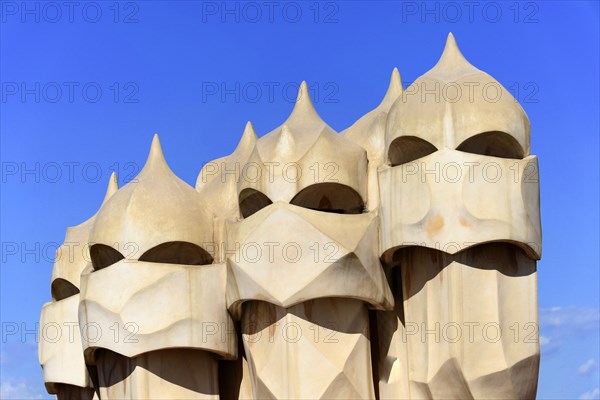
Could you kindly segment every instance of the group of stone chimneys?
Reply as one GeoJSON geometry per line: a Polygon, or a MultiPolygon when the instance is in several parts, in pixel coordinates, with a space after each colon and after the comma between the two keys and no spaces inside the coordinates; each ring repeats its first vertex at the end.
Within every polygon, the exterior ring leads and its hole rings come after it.
{"type": "Polygon", "coordinates": [[[88,221],[67,229],[64,245],[58,251],[52,275],[52,300],[41,309],[39,357],[47,390],[62,399],[197,399],[201,398],[270,399],[402,399],[535,398],[539,361],[536,261],[542,256],[537,157],[530,155],[530,124],[521,106],[495,79],[465,61],[450,33],[440,61],[404,91],[396,68],[382,103],[339,134],[318,116],[310,99],[306,83],[302,83],[294,110],[283,124],[259,139],[249,122],[234,153],[204,165],[194,190],[168,168],[156,135],[147,162],[137,177],[119,190],[113,173],[102,207],[88,221]],[[50,338],[47,327],[58,327],[60,335],[50,338]]]}

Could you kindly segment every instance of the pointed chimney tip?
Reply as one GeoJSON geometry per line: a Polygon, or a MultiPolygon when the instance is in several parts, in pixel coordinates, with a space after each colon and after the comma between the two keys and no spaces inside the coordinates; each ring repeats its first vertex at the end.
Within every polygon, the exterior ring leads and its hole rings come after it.
{"type": "Polygon", "coordinates": [[[106,203],[118,190],[118,181],[117,176],[115,171],[113,171],[109,179],[107,187],[104,198],[102,202],[102,205],[106,203]]]}
{"type": "Polygon", "coordinates": [[[310,95],[307,83],[304,79],[301,83],[299,88],[296,102],[299,103],[303,103],[307,100],[310,101],[310,95]]]}
{"type": "Polygon", "coordinates": [[[167,165],[162,148],[158,134],[154,134],[151,145],[150,151],[146,162],[144,168],[155,164],[157,165],[162,164],[167,165]]]}
{"type": "Polygon", "coordinates": [[[236,150],[242,146],[242,147],[249,146],[255,143],[258,139],[257,135],[251,121],[248,121],[246,124],[241,138],[236,149],[236,150]]]}

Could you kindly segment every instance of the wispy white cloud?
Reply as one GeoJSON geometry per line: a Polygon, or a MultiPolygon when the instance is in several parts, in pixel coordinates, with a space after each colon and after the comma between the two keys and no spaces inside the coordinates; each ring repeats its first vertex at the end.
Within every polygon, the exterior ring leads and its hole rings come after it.
{"type": "Polygon", "coordinates": [[[551,339],[547,337],[540,335],[539,339],[540,343],[540,345],[542,348],[549,345],[551,341],[551,339]]]}
{"type": "Polygon", "coordinates": [[[0,383],[0,399],[13,399],[17,400],[32,399],[42,399],[46,397],[39,392],[37,393],[31,391],[31,385],[24,379],[20,379],[16,380],[12,379],[4,380],[0,383]]]}
{"type": "Polygon", "coordinates": [[[11,341],[13,342],[3,343],[0,350],[0,399],[50,399],[55,397],[46,393],[42,376],[42,372],[38,362],[37,351],[37,344],[33,341],[11,341]]]}
{"type": "Polygon", "coordinates": [[[600,331],[600,310],[592,308],[572,307],[552,307],[539,309],[540,339],[540,344],[543,354],[547,356],[556,352],[562,347],[563,343],[573,340],[573,337],[579,337],[593,333],[598,334],[600,331]]]}
{"type": "Polygon", "coordinates": [[[562,343],[559,340],[553,339],[547,336],[540,335],[539,340],[541,351],[545,357],[557,351],[560,347],[562,343]]]}
{"type": "Polygon", "coordinates": [[[578,369],[578,373],[581,375],[586,375],[595,370],[598,365],[598,364],[595,359],[591,358],[581,365],[580,365],[578,369]]]}
{"type": "Polygon", "coordinates": [[[554,307],[550,308],[539,309],[539,321],[542,329],[547,329],[558,328],[567,329],[575,333],[581,333],[592,330],[597,330],[600,326],[600,310],[592,308],[568,307],[554,307]]]}
{"type": "Polygon", "coordinates": [[[582,394],[579,398],[581,400],[595,400],[600,399],[600,388],[596,388],[594,389],[589,391],[582,394]]]}

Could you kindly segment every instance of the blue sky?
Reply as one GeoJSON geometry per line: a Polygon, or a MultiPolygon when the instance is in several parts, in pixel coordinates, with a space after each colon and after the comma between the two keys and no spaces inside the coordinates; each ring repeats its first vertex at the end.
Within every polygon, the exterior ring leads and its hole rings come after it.
{"type": "Polygon", "coordinates": [[[434,65],[441,53],[448,31],[452,31],[468,61],[492,75],[519,99],[531,121],[531,150],[539,157],[544,254],[538,265],[542,357],[538,398],[599,398],[599,175],[599,7],[597,2],[482,2],[470,9],[469,2],[437,3],[407,2],[274,2],[272,10],[263,2],[245,3],[199,2],[195,1],[83,2],[71,9],[62,2],[2,2],[0,35],[1,129],[1,302],[2,338],[0,358],[2,398],[45,397],[34,334],[25,331],[34,329],[43,303],[50,300],[50,279],[54,246],[63,241],[66,227],[79,224],[93,214],[100,204],[110,172],[118,171],[120,185],[133,177],[145,161],[153,133],[159,133],[169,166],[192,186],[203,163],[232,152],[248,119],[261,136],[280,124],[290,112],[298,83],[307,79],[317,111],[332,128],[341,131],[378,104],[385,92],[392,69],[398,66],[405,86],[434,65]],[[14,335],[6,335],[15,325],[20,330],[14,335]]]}

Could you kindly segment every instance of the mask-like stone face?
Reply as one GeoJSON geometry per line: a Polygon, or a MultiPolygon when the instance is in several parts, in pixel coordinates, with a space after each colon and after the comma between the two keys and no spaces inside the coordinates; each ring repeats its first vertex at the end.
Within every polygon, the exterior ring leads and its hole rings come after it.
{"type": "Polygon", "coordinates": [[[361,300],[381,309],[389,309],[393,301],[377,256],[378,222],[375,213],[347,215],[320,212],[280,202],[276,202],[248,218],[238,222],[230,222],[228,226],[228,246],[236,252],[228,257],[229,276],[228,287],[228,304],[234,315],[240,315],[242,302],[248,300],[259,300],[283,307],[289,307],[308,300],[327,297],[349,297],[361,300]],[[273,285],[273,280],[279,284],[273,285]]]}
{"type": "Polygon", "coordinates": [[[342,139],[327,126],[314,137],[302,134],[294,135],[292,129],[296,129],[292,123],[289,128],[286,124],[278,131],[266,137],[265,141],[258,141],[256,148],[245,165],[238,187],[238,192],[243,193],[257,191],[262,193],[272,201],[294,202],[298,194],[316,184],[326,184],[338,187],[342,190],[346,187],[353,191],[340,192],[341,201],[352,200],[348,197],[355,196],[352,212],[362,212],[362,199],[366,194],[366,177],[364,173],[367,163],[366,154],[363,149],[349,142],[344,146],[339,143],[342,139]],[[331,158],[327,155],[336,155],[336,158],[331,158]]]}
{"type": "MultiPolygon", "coordinates": [[[[100,393],[111,398],[126,393],[143,393],[144,386],[149,382],[143,357],[150,357],[147,362],[163,364],[172,359],[170,349],[182,348],[215,353],[207,358],[202,352],[196,352],[198,363],[184,370],[191,378],[203,370],[215,377],[213,384],[205,382],[197,396],[213,398],[218,396],[216,356],[237,358],[237,344],[234,325],[227,312],[225,300],[226,268],[224,264],[213,264],[214,255],[205,250],[213,248],[213,220],[211,211],[198,193],[174,175],[165,162],[157,137],[155,137],[148,161],[136,179],[117,192],[100,210],[90,234],[92,267],[82,274],[81,282],[82,288],[79,315],[84,353],[87,363],[96,365],[101,388],[100,393]],[[131,374],[118,374],[131,368],[131,374]]],[[[156,398],[184,395],[179,391],[177,383],[165,378],[165,385],[153,392],[156,398]]]]}
{"type": "Polygon", "coordinates": [[[166,164],[156,136],[149,159],[137,178],[117,192],[100,210],[90,236],[93,269],[82,276],[82,303],[79,316],[86,328],[82,330],[86,354],[91,357],[93,348],[104,348],[129,357],[164,348],[183,347],[209,350],[225,356],[236,356],[235,335],[230,334],[233,328],[225,307],[225,265],[212,264],[213,256],[203,248],[212,243],[212,216],[198,193],[174,175],[166,164]],[[99,325],[103,334],[95,335],[93,331],[99,325]],[[119,340],[114,339],[107,329],[115,331],[119,340]]]}
{"type": "Polygon", "coordinates": [[[437,65],[407,89],[391,107],[386,124],[386,148],[389,164],[378,169],[380,201],[382,259],[387,266],[396,301],[403,305],[395,310],[396,318],[384,314],[378,321],[380,337],[380,398],[530,398],[535,396],[539,358],[537,322],[537,276],[535,262],[541,255],[541,231],[539,209],[539,183],[537,157],[529,155],[529,123],[523,110],[501,85],[466,61],[450,35],[443,55],[437,65]],[[527,341],[517,341],[508,333],[512,328],[532,333],[527,341]],[[498,92],[496,101],[489,98],[492,88],[498,92]]]}
{"type": "Polygon", "coordinates": [[[262,300],[281,307],[289,307],[307,300],[326,297],[350,297],[360,299],[378,308],[391,308],[392,300],[378,258],[378,225],[375,213],[363,214],[367,186],[366,153],[364,149],[339,135],[323,122],[316,112],[310,100],[306,83],[302,83],[294,110],[283,125],[254,142],[254,149],[245,151],[248,157],[241,166],[238,186],[239,212],[244,219],[228,221],[226,238],[227,252],[235,252],[228,257],[228,303],[232,312],[239,317],[243,300],[262,300]],[[263,170],[258,180],[250,179],[243,171],[258,165],[284,166],[278,169],[263,170]],[[285,165],[293,165],[296,171],[293,179],[285,172],[285,165]],[[332,168],[328,177],[320,171],[327,163],[332,168]]]}
{"type": "Polygon", "coordinates": [[[365,149],[341,137],[319,118],[310,100],[307,85],[303,83],[300,89],[297,102],[291,114],[285,123],[257,141],[247,160],[239,166],[237,189],[241,215],[247,217],[271,202],[282,201],[294,204],[305,203],[313,198],[314,202],[303,206],[324,211],[359,213],[363,211],[367,188],[367,178],[366,173],[367,159],[365,149]],[[322,199],[312,191],[320,191],[322,187],[316,185],[328,185],[328,197],[321,203],[316,202],[322,199]]]}
{"type": "Polygon", "coordinates": [[[106,268],[83,276],[82,293],[84,297],[80,312],[80,316],[84,327],[84,348],[89,349],[99,348],[108,349],[128,357],[133,357],[146,352],[178,347],[207,350],[229,358],[234,357],[236,353],[235,327],[226,312],[224,291],[226,271],[226,266],[222,264],[196,265],[186,265],[130,260],[122,260],[106,268]],[[107,288],[118,295],[107,296],[107,288]]]}
{"type": "Polygon", "coordinates": [[[365,149],[336,133],[319,118],[309,98],[307,85],[303,82],[293,112],[283,125],[257,140],[249,124],[235,153],[205,166],[198,179],[197,187],[220,212],[216,220],[224,222],[222,258],[227,261],[227,304],[233,317],[240,320],[249,375],[245,375],[241,387],[250,387],[254,398],[374,398],[370,355],[369,308],[388,309],[393,308],[393,299],[379,260],[379,223],[376,212],[364,213],[367,193],[367,158],[365,149]],[[329,343],[315,343],[307,336],[310,329],[323,333],[333,327],[336,340],[329,343]],[[289,326],[297,327],[303,332],[294,344],[285,338],[289,326]],[[238,210],[219,206],[223,200],[239,202],[238,210]],[[273,368],[286,363],[284,375],[274,379],[273,368]],[[265,338],[255,342],[257,335],[265,338]]]}
{"type": "Polygon", "coordinates": [[[382,228],[382,251],[388,259],[393,249],[414,245],[435,248],[451,254],[476,244],[497,241],[514,243],[521,247],[535,260],[541,257],[541,230],[539,210],[539,179],[537,158],[529,155],[529,123],[526,115],[514,98],[493,78],[469,64],[460,52],[452,35],[450,35],[442,56],[434,68],[418,79],[396,100],[390,110],[386,125],[386,147],[389,165],[379,168],[382,228]],[[497,99],[490,99],[486,94],[485,85],[498,91],[497,99]],[[458,93],[453,98],[448,92],[452,88],[458,93]]]}
{"type": "MultiPolygon", "coordinates": [[[[95,215],[78,226],[68,228],[64,242],[57,251],[52,276],[51,290],[53,301],[45,304],[42,309],[40,320],[41,332],[38,351],[39,361],[42,367],[44,382],[49,393],[56,394],[60,397],[93,398],[93,387],[84,361],[81,338],[78,320],[78,309],[80,298],[80,275],[89,262],[88,241],[89,233],[94,221],[95,215]]],[[[117,191],[116,175],[112,174],[103,204],[117,191]]]]}
{"type": "Polygon", "coordinates": [[[385,259],[389,261],[394,249],[412,246],[421,246],[439,250],[452,254],[477,244],[495,241],[506,241],[515,243],[521,247],[533,258],[539,258],[541,249],[541,231],[539,211],[539,186],[537,158],[533,155],[521,160],[485,156],[444,149],[414,161],[394,167],[382,167],[379,172],[380,186],[385,189],[381,197],[382,243],[385,259]]]}
{"type": "MultiPolygon", "coordinates": [[[[184,255],[188,261],[181,264],[191,263],[197,265],[212,263],[212,254],[206,254],[205,248],[209,248],[213,241],[212,213],[199,194],[172,172],[166,163],[157,137],[155,137],[147,162],[137,177],[117,192],[102,208],[96,218],[90,236],[90,251],[95,271],[104,268],[121,258],[142,260],[146,257],[163,252],[184,255]],[[171,246],[181,246],[177,250],[171,246]]],[[[177,259],[171,262],[177,264],[177,259]]]]}

